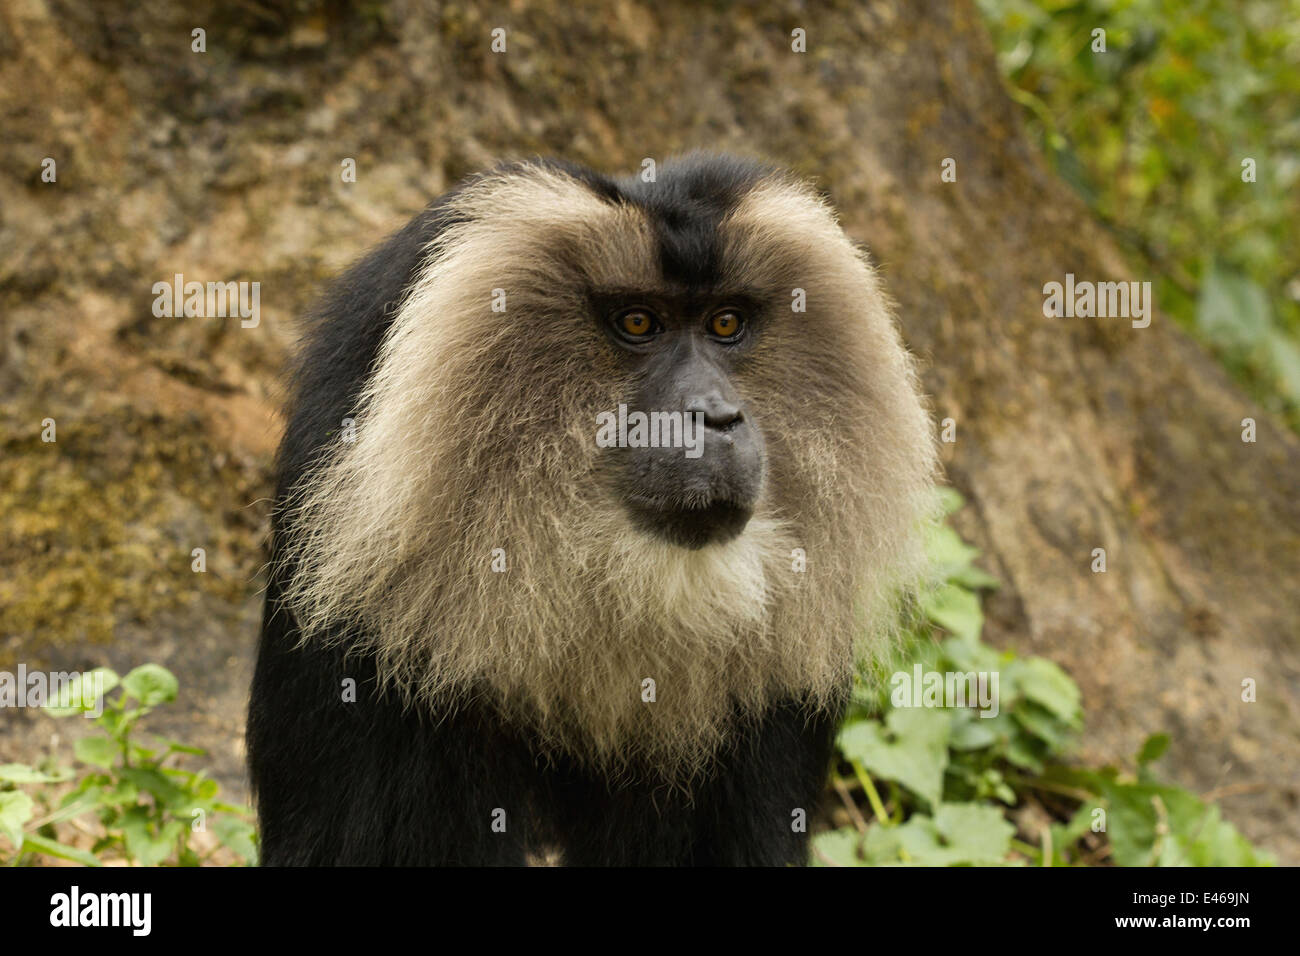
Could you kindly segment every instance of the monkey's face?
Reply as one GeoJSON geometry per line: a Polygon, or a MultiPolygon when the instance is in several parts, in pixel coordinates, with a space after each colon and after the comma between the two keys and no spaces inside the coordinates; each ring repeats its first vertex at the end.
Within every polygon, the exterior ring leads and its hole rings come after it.
{"type": "Polygon", "coordinates": [[[737,537],[748,523],[765,482],[765,445],[758,421],[733,380],[735,368],[757,336],[756,303],[737,296],[659,293],[603,295],[594,304],[604,333],[636,384],[617,415],[610,418],[620,441],[609,451],[618,457],[618,490],[637,527],[683,547],[696,548],[737,537]]]}

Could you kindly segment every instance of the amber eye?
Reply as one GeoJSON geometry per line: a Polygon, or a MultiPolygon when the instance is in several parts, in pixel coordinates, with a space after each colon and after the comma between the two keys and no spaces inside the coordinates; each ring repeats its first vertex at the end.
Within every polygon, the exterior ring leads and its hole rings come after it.
{"type": "Polygon", "coordinates": [[[634,338],[641,338],[649,335],[655,331],[657,323],[653,315],[646,311],[638,309],[633,309],[616,317],[615,324],[618,330],[626,336],[634,338]]]}
{"type": "Polygon", "coordinates": [[[720,338],[731,339],[737,337],[743,328],[743,322],[741,318],[735,311],[723,310],[713,315],[709,320],[708,327],[711,334],[720,338]]]}

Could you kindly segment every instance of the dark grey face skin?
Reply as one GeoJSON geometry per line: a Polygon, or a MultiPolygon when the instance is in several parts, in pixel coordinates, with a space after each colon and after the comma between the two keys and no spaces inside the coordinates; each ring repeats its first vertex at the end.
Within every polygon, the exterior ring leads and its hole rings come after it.
{"type": "Polygon", "coordinates": [[[644,295],[616,293],[598,296],[597,312],[612,344],[636,370],[637,390],[627,398],[628,411],[701,413],[703,417],[702,449],[697,458],[688,456],[684,447],[624,447],[610,450],[620,456],[620,487],[625,505],[639,527],[676,545],[692,549],[731,540],[744,531],[763,486],[766,465],[764,442],[760,429],[731,381],[732,372],[757,335],[757,303],[743,295],[722,296],[710,294],[644,295]]]}

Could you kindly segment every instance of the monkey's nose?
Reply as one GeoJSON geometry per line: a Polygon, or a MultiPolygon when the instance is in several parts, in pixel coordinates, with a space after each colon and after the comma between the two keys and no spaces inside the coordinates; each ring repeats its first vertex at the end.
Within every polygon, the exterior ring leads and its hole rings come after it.
{"type": "Polygon", "coordinates": [[[728,401],[716,392],[708,395],[693,397],[687,401],[685,411],[692,414],[703,413],[706,427],[719,431],[729,431],[741,424],[744,420],[743,412],[737,404],[728,401]]]}

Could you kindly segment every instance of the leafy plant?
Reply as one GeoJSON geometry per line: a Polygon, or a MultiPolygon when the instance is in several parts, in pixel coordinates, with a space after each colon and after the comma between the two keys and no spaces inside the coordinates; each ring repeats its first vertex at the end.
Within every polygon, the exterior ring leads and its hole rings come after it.
{"type": "Polygon", "coordinates": [[[1294,226],[1300,210],[1300,15],[1295,2],[1270,0],[978,0],[997,47],[999,64],[1013,98],[1025,108],[1025,122],[1041,141],[1048,160],[1152,276],[1160,308],[1202,338],[1261,403],[1283,414],[1300,429],[1300,233],[1294,226]]]}
{"type": "Polygon", "coordinates": [[[93,867],[113,858],[148,867],[168,863],[189,866],[202,864],[222,847],[239,860],[256,862],[256,835],[244,809],[218,801],[219,784],[201,773],[168,764],[185,756],[203,756],[205,751],[155,734],[147,745],[141,741],[137,726],[153,709],[176,699],[178,687],[175,677],[161,665],[145,664],[120,677],[107,667],[86,673],[69,683],[45,709],[53,716],[62,717],[94,713],[102,703],[103,711],[92,720],[96,732],[76,741],[73,752],[82,772],[65,767],[37,768],[20,764],[0,764],[0,833],[14,847],[7,858],[0,843],[0,860],[15,866],[41,854],[93,867]],[[76,824],[92,813],[99,824],[93,844],[87,849],[58,840],[58,826],[76,824]],[[217,844],[204,851],[195,846],[194,834],[205,832],[210,824],[217,844]],[[115,689],[121,691],[111,703],[107,694],[115,689]]]}
{"type": "MultiPolygon", "coordinates": [[[[978,592],[996,586],[996,581],[972,563],[979,553],[944,525],[929,539],[929,556],[943,583],[924,604],[926,623],[885,667],[860,676],[852,707],[837,737],[839,764],[832,783],[853,822],[814,837],[814,862],[833,865],[987,865],[1031,862],[1054,866],[1109,861],[1118,865],[1255,865],[1271,863],[1222,818],[1219,810],[1184,790],[1158,783],[1149,769],[1170,743],[1167,735],[1150,736],[1137,756],[1137,775],[1127,775],[1112,767],[1095,770],[1070,767],[1062,763],[1084,723],[1079,691],[1073,680],[1052,661],[996,650],[980,642],[983,620],[978,592]],[[978,681],[958,682],[958,675],[988,675],[982,694],[954,702],[947,698],[948,687],[980,690],[978,681]],[[930,681],[922,692],[917,677],[930,681]]],[[[960,495],[947,490],[944,501],[949,515],[964,505],[960,495]]]]}

